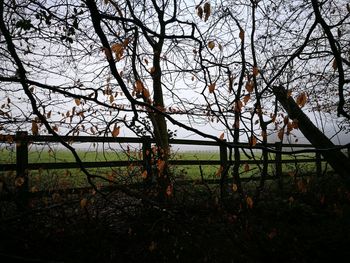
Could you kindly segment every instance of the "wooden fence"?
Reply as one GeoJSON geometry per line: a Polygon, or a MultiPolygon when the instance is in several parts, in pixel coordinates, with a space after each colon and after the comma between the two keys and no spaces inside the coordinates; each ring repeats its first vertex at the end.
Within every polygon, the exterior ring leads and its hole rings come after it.
{"type": "MultiPolygon", "coordinates": [[[[103,137],[81,136],[63,136],[59,138],[52,136],[34,136],[30,135],[26,132],[17,132],[16,135],[0,135],[0,142],[7,143],[16,143],[16,164],[1,164],[0,172],[7,171],[16,171],[16,178],[21,177],[25,178],[29,170],[48,169],[65,169],[80,168],[79,164],[75,162],[49,163],[28,163],[28,145],[31,143],[45,142],[46,143],[57,143],[60,139],[66,142],[75,143],[137,143],[142,145],[142,159],[134,161],[124,161],[84,162],[82,163],[85,168],[112,167],[123,167],[131,165],[129,164],[142,165],[148,172],[151,168],[151,155],[146,153],[151,150],[151,146],[154,141],[151,137],[131,138],[133,137],[103,137]]],[[[308,144],[283,144],[279,142],[274,144],[265,145],[275,154],[275,158],[267,161],[275,166],[276,178],[282,175],[282,164],[295,163],[316,163],[316,173],[321,176],[322,170],[322,163],[324,160],[319,152],[315,152],[315,158],[282,159],[283,149],[292,149],[300,152],[314,149],[312,145],[308,144]]],[[[228,160],[228,151],[227,144],[214,141],[175,139],[170,139],[170,145],[189,145],[212,146],[217,146],[220,153],[220,160],[170,160],[170,165],[220,165],[225,166],[233,164],[234,160],[232,161],[228,160]]],[[[239,148],[254,149],[262,149],[262,145],[258,144],[253,147],[243,143],[235,146],[239,148]]],[[[263,164],[263,160],[256,160],[241,160],[241,164],[263,164]]],[[[25,182],[24,187],[28,187],[28,182],[25,182]]],[[[350,150],[348,147],[348,156],[350,150]]]]}

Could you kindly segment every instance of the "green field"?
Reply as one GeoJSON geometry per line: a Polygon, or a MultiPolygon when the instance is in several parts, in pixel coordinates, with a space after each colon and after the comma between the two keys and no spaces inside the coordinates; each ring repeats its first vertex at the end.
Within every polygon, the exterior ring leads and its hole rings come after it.
{"type": "MultiPolygon", "coordinates": [[[[45,170],[29,170],[30,187],[33,191],[45,189],[48,190],[60,188],[82,187],[88,185],[86,177],[80,169],[67,169],[45,170]]],[[[220,165],[171,165],[170,168],[174,179],[183,180],[220,179],[220,165]]],[[[141,175],[143,171],[143,167],[132,165],[126,167],[117,167],[89,168],[88,171],[92,174],[123,184],[128,184],[138,182],[142,180],[141,175]]],[[[128,160],[133,161],[142,159],[142,154],[138,149],[134,149],[127,152],[120,151],[76,150],[79,156],[83,162],[123,161],[128,160]]],[[[30,163],[54,163],[75,162],[74,156],[68,150],[47,148],[38,149],[33,147],[29,152],[28,158],[30,163]]],[[[208,160],[217,161],[220,159],[219,152],[209,151],[189,151],[185,152],[177,151],[171,155],[171,160],[208,160]]],[[[283,172],[292,175],[304,173],[315,173],[316,169],[315,163],[298,163],[282,164],[283,172]]],[[[240,174],[242,178],[259,177],[260,170],[258,165],[245,163],[248,158],[242,154],[241,156],[242,162],[240,169],[240,174]]],[[[0,164],[6,164],[15,163],[16,159],[16,152],[10,149],[0,148],[0,164]]],[[[314,154],[283,155],[283,160],[295,160],[309,158],[314,158],[314,154]]],[[[6,180],[13,180],[15,174],[13,171],[3,172],[0,169],[0,177],[6,180]]],[[[268,171],[269,175],[275,175],[276,171],[274,164],[268,164],[268,171]]],[[[96,185],[102,185],[107,183],[100,179],[95,180],[96,185]]],[[[254,159],[259,160],[261,155],[257,152],[254,159]]],[[[275,156],[270,154],[269,159],[274,160],[275,156]]],[[[323,163],[323,169],[327,169],[325,163],[323,163]]]]}

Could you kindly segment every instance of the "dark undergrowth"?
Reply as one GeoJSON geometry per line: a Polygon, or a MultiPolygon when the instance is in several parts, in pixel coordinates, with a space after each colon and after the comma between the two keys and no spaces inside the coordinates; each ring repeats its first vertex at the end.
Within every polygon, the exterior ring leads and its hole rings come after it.
{"type": "MultiPolygon", "coordinates": [[[[196,198],[195,202],[174,201],[165,208],[161,208],[133,200],[127,203],[127,197],[115,194],[103,199],[95,196],[93,200],[90,196],[87,205],[72,201],[61,204],[41,204],[39,200],[35,212],[1,218],[0,233],[0,262],[344,262],[350,259],[350,194],[338,179],[332,178],[323,178],[316,180],[306,181],[302,188],[300,181],[284,192],[264,192],[261,200],[238,211],[222,207],[216,198],[202,192],[195,193],[196,198]],[[119,202],[123,197],[125,202],[119,202]]],[[[2,204],[3,211],[6,205],[2,204]]]]}

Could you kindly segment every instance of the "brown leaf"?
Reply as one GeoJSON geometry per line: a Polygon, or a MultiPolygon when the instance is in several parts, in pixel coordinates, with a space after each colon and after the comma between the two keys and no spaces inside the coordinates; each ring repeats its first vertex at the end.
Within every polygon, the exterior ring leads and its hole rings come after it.
{"type": "Polygon", "coordinates": [[[173,192],[173,186],[172,185],[168,185],[166,190],[166,194],[168,197],[172,196],[173,192]]]}
{"type": "Polygon", "coordinates": [[[79,98],[77,98],[75,99],[75,103],[78,107],[81,103],[81,102],[79,98]]]}
{"type": "Polygon", "coordinates": [[[221,140],[225,139],[224,138],[224,132],[220,134],[222,135],[219,136],[220,141],[221,140]]]}
{"type": "Polygon", "coordinates": [[[303,93],[299,94],[296,100],[296,102],[301,108],[304,107],[305,103],[306,105],[307,100],[307,96],[305,92],[301,92],[303,93]]]}
{"type": "Polygon", "coordinates": [[[246,105],[247,103],[250,99],[250,94],[248,94],[244,96],[243,101],[246,105]]]}
{"type": "Polygon", "coordinates": [[[216,176],[219,177],[220,177],[222,173],[224,168],[223,167],[221,164],[218,170],[217,169],[216,176]]]}
{"type": "Polygon", "coordinates": [[[208,86],[209,92],[209,93],[213,93],[215,89],[216,84],[214,83],[213,83],[208,86]]]}
{"type": "Polygon", "coordinates": [[[232,186],[233,193],[234,191],[235,193],[238,189],[237,183],[236,185],[235,182],[232,186]]]}
{"type": "Polygon", "coordinates": [[[31,128],[33,136],[34,135],[38,135],[39,131],[39,128],[36,122],[34,121],[32,121],[32,128],[31,128]]]}
{"type": "Polygon", "coordinates": [[[135,87],[135,91],[138,93],[142,93],[142,92],[144,88],[144,86],[141,80],[136,80],[135,87]]]}
{"type": "Polygon", "coordinates": [[[249,164],[247,163],[245,163],[244,166],[244,171],[247,172],[250,170],[249,164]]]}
{"type": "Polygon", "coordinates": [[[246,199],[246,201],[248,208],[252,209],[253,207],[253,205],[254,203],[252,198],[248,196],[246,199]]]}
{"type": "Polygon", "coordinates": [[[146,170],[142,172],[141,177],[144,179],[146,179],[148,176],[147,170],[146,170]]]}
{"type": "Polygon", "coordinates": [[[243,41],[244,39],[245,33],[243,29],[241,29],[239,34],[239,38],[243,41]]]}
{"type": "Polygon", "coordinates": [[[239,100],[235,102],[235,112],[241,112],[243,105],[243,103],[239,100]]]}
{"type": "Polygon", "coordinates": [[[111,104],[114,102],[114,96],[112,95],[111,94],[109,100],[111,104]]]}
{"type": "Polygon", "coordinates": [[[83,198],[82,200],[81,198],[80,205],[83,210],[86,206],[88,201],[86,198],[83,198]]]}
{"type": "Polygon", "coordinates": [[[254,89],[254,85],[252,81],[248,81],[246,84],[245,89],[246,87],[247,92],[251,93],[251,91],[252,93],[254,89]]]}
{"type": "Polygon", "coordinates": [[[204,5],[204,10],[205,16],[204,21],[206,22],[208,19],[211,13],[211,7],[209,2],[206,2],[204,5]]]}
{"type": "Polygon", "coordinates": [[[284,129],[280,129],[278,133],[278,137],[282,142],[284,135],[284,129]]]}
{"type": "Polygon", "coordinates": [[[203,17],[203,10],[201,6],[198,6],[197,9],[197,14],[200,18],[201,20],[203,17]]]}
{"type": "Polygon", "coordinates": [[[249,145],[253,147],[257,144],[257,140],[255,136],[253,134],[249,139],[249,145]]]}
{"type": "Polygon", "coordinates": [[[24,177],[17,177],[15,180],[15,186],[18,187],[22,186],[23,185],[25,181],[24,177]]]}
{"type": "Polygon", "coordinates": [[[336,59],[333,59],[332,67],[335,72],[337,69],[338,68],[336,59]]]}
{"type": "Polygon", "coordinates": [[[124,44],[122,43],[116,43],[111,46],[111,50],[115,53],[116,57],[116,60],[119,61],[120,61],[123,55],[124,49],[124,44]]]}
{"type": "Polygon", "coordinates": [[[114,126],[113,132],[112,130],[112,135],[113,137],[117,137],[119,135],[120,131],[120,127],[119,126],[118,127],[116,123],[114,126]]]}
{"type": "Polygon", "coordinates": [[[256,77],[259,73],[259,69],[257,67],[253,67],[253,76],[255,76],[256,77]]]}
{"type": "Polygon", "coordinates": [[[211,51],[215,46],[215,42],[213,41],[209,41],[208,43],[208,47],[211,51]]]}

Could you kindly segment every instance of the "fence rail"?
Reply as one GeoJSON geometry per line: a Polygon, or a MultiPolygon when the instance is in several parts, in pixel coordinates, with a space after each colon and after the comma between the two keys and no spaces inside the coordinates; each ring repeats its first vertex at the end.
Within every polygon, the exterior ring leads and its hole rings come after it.
{"type": "MultiPolygon", "coordinates": [[[[16,177],[26,177],[28,170],[49,169],[65,169],[80,168],[79,164],[75,162],[47,163],[28,163],[28,147],[30,143],[44,142],[47,143],[57,143],[61,141],[72,143],[135,143],[142,144],[142,160],[124,161],[123,160],[115,161],[84,162],[82,163],[85,168],[114,167],[123,167],[132,164],[144,166],[147,170],[151,169],[151,156],[146,152],[151,150],[151,145],[156,142],[149,136],[137,138],[133,137],[103,137],[81,136],[65,136],[57,137],[44,135],[40,136],[36,136],[30,135],[26,132],[17,132],[16,135],[0,135],[0,142],[7,143],[16,143],[16,164],[1,164],[0,171],[16,171],[16,177]]],[[[319,152],[315,152],[315,158],[291,159],[282,159],[282,148],[303,149],[315,149],[311,144],[295,144],[269,143],[264,147],[269,147],[275,154],[275,158],[268,160],[268,164],[274,164],[277,177],[282,174],[282,164],[295,163],[316,163],[316,172],[319,176],[322,172],[322,168],[321,164],[324,160],[319,152]]],[[[234,160],[232,161],[228,160],[227,148],[226,144],[213,141],[192,140],[184,139],[171,139],[169,144],[212,146],[219,146],[220,160],[170,160],[169,163],[173,165],[220,165],[225,166],[233,164],[234,160]]],[[[240,148],[260,149],[263,147],[260,143],[252,147],[245,143],[234,146],[240,148]]],[[[245,164],[263,164],[263,160],[241,160],[240,163],[245,164]]],[[[349,155],[350,149],[347,150],[349,155]]]]}

